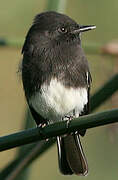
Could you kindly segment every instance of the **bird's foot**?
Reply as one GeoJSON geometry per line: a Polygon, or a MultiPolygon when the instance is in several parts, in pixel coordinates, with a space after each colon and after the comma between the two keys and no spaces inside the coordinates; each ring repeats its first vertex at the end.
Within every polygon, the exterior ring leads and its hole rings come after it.
{"type": "Polygon", "coordinates": [[[67,123],[67,126],[66,126],[68,130],[70,122],[73,118],[73,116],[67,116],[67,114],[64,118],[64,122],[66,119],[67,123]]]}
{"type": "Polygon", "coordinates": [[[45,128],[43,127],[47,126],[48,123],[46,122],[42,123],[41,123],[37,125],[37,128],[45,128]]]}
{"type": "MultiPolygon", "coordinates": [[[[39,129],[39,133],[45,137],[45,132],[44,134],[43,128],[47,126],[47,123],[40,123],[42,124],[38,124],[37,127],[39,129]]],[[[47,141],[50,139],[46,138],[44,139],[47,141]]]]}

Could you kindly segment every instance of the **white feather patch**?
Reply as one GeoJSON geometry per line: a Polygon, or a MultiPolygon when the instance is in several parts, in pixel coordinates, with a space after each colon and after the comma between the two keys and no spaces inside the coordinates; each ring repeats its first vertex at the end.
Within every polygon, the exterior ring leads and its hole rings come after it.
{"type": "Polygon", "coordinates": [[[58,120],[65,116],[66,115],[71,114],[74,109],[75,109],[75,117],[78,117],[79,115],[83,110],[85,103],[86,105],[88,101],[87,96],[87,89],[85,88],[68,88],[64,87],[64,85],[55,79],[52,79],[49,85],[47,85],[44,83],[41,87],[41,88],[40,92],[38,92],[33,96],[31,98],[29,102],[35,110],[45,118],[49,119],[50,120],[58,120]]]}

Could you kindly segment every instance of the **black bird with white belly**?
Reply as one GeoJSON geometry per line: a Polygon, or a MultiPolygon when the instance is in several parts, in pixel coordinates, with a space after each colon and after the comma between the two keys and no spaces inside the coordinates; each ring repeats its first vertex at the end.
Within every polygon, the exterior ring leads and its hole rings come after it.
{"type": "MultiPolygon", "coordinates": [[[[81,41],[80,36],[82,32],[94,29],[96,27],[92,25],[88,26],[82,26],[77,23],[66,15],[55,12],[50,11],[39,14],[36,16],[32,25],[28,32],[22,51],[23,56],[22,67],[22,78],[25,94],[30,110],[35,121],[38,126],[42,126],[46,124],[54,123],[58,121],[71,120],[80,116],[85,115],[89,113],[89,94],[91,81],[91,77],[87,60],[81,46],[81,41]]],[[[62,174],[67,175],[71,174],[82,175],[87,175],[88,171],[88,167],[87,163],[81,144],[79,136],[85,134],[86,130],[84,130],[79,132],[75,132],[62,136],[57,137],[58,157],[59,163],[59,167],[62,174]]]]}

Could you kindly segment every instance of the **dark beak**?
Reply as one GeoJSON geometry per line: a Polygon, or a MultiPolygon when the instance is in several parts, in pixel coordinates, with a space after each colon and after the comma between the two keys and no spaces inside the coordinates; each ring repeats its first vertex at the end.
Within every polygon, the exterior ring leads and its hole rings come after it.
{"type": "Polygon", "coordinates": [[[77,30],[76,28],[73,32],[73,34],[79,33],[91,30],[95,29],[97,27],[94,25],[90,25],[82,26],[84,25],[79,25],[77,30]]]}
{"type": "Polygon", "coordinates": [[[94,25],[88,25],[84,26],[80,26],[79,29],[80,32],[83,32],[95,29],[97,27],[94,25]]]}

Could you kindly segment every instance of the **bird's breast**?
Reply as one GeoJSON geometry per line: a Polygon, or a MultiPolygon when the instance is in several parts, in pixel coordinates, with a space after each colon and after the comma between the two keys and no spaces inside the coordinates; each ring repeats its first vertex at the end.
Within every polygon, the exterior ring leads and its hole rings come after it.
{"type": "Polygon", "coordinates": [[[41,87],[40,91],[35,93],[36,94],[31,97],[29,102],[37,112],[45,118],[46,118],[53,121],[57,119],[57,120],[64,116],[69,114],[75,109],[78,117],[83,110],[85,104],[86,105],[88,101],[87,96],[87,89],[82,87],[74,88],[68,88],[64,86],[61,82],[57,81],[57,79],[52,79],[48,85],[44,83],[41,87]]]}

